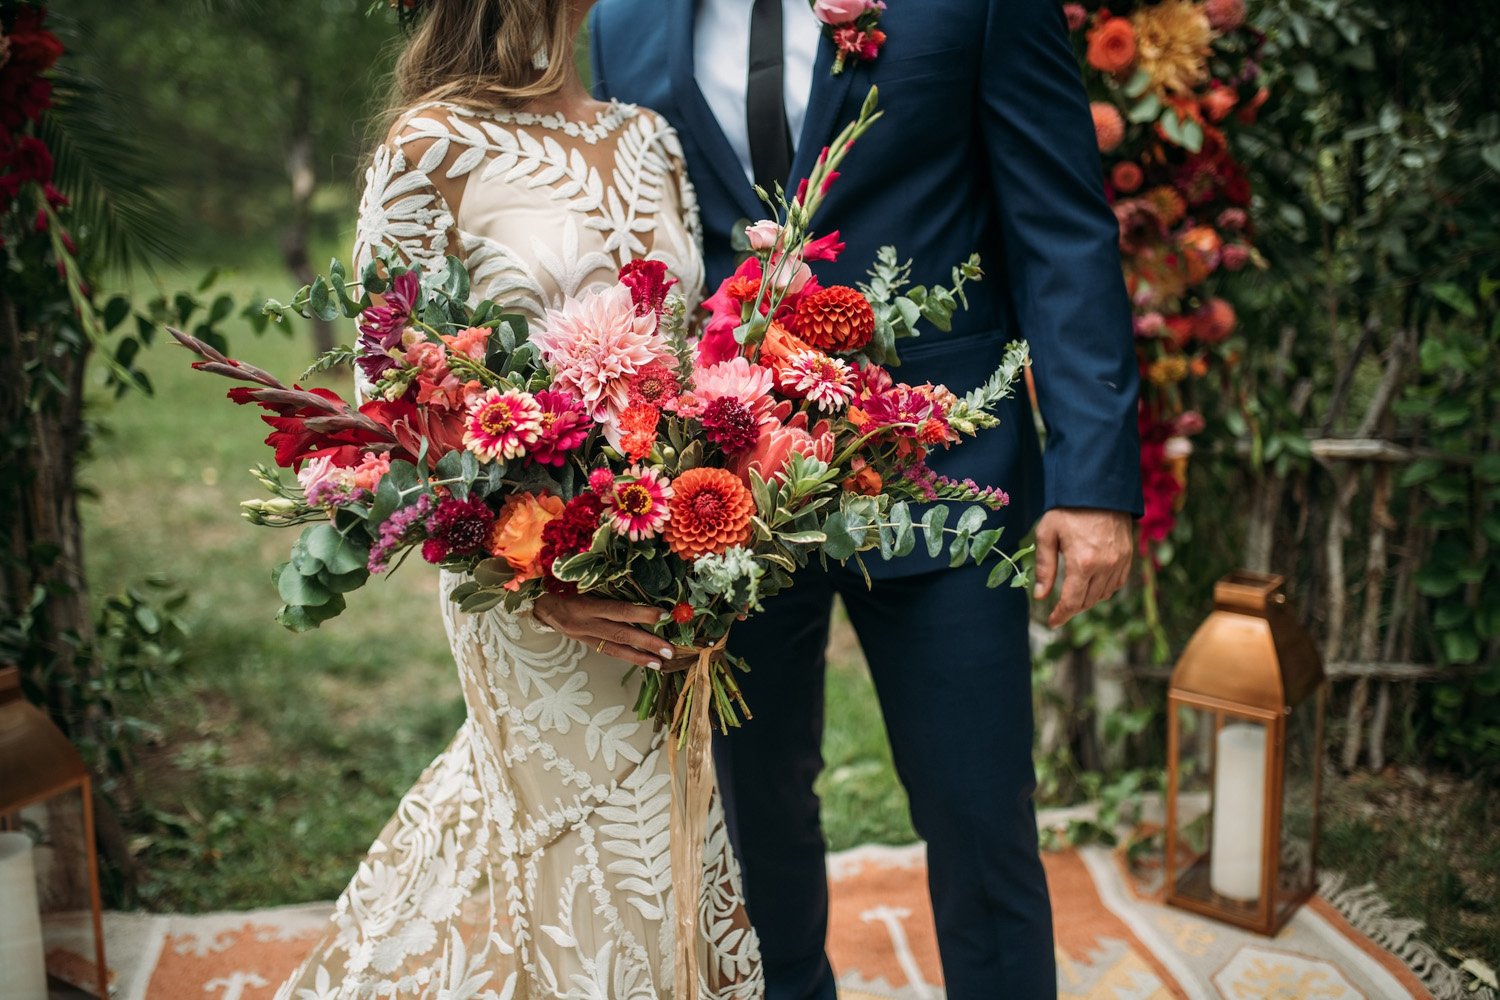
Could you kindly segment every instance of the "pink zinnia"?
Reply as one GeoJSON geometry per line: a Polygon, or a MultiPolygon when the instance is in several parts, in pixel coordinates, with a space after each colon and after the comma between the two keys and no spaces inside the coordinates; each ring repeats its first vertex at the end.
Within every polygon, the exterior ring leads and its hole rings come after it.
{"type": "Polygon", "coordinates": [[[628,406],[630,378],[667,352],[654,312],[638,315],[630,288],[620,284],[565,302],[561,310],[547,310],[545,327],[531,337],[554,376],[554,387],[569,392],[581,401],[592,418],[604,422],[628,406]]]}
{"type": "Polygon", "coordinates": [[[846,407],[855,394],[855,377],[849,363],[814,350],[805,350],[794,354],[782,375],[782,384],[786,390],[816,403],[821,411],[835,411],[846,407]]]}
{"type": "Polygon", "coordinates": [[[657,469],[635,464],[614,481],[612,490],[603,497],[606,515],[613,530],[634,542],[657,536],[666,525],[669,514],[668,501],[673,494],[671,483],[657,469]]]}
{"type": "Polygon", "coordinates": [[[531,394],[515,390],[502,391],[491,389],[472,401],[469,408],[464,435],[464,446],[483,461],[506,460],[522,457],[538,440],[543,429],[542,407],[531,394]]]}
{"type": "Polygon", "coordinates": [[[541,410],[539,435],[531,450],[531,456],[536,463],[558,467],[565,463],[567,453],[581,446],[594,426],[582,404],[566,392],[548,389],[538,391],[534,397],[541,410]]]}

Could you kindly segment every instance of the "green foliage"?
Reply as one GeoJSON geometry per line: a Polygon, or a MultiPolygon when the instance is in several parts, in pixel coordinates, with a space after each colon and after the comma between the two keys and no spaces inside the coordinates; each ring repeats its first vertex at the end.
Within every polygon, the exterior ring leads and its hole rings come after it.
{"type": "Polygon", "coordinates": [[[244,263],[262,247],[273,247],[291,215],[293,154],[304,148],[317,187],[311,223],[323,240],[342,239],[352,212],[352,189],[382,98],[397,30],[388,17],[363,17],[364,0],[326,0],[304,9],[264,0],[218,0],[181,4],[134,4],[126,11],[114,0],[70,0],[63,8],[75,20],[87,71],[120,91],[134,140],[151,152],[151,174],[146,185],[195,223],[186,237],[220,262],[244,263]]]}

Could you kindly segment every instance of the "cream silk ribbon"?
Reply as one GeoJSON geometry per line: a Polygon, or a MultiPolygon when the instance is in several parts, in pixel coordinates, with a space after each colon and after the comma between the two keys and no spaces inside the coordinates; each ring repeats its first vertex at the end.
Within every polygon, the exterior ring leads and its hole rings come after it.
{"type": "Polygon", "coordinates": [[[669,770],[672,781],[670,847],[674,901],[676,956],[674,966],[674,1000],[696,1000],[699,971],[697,921],[701,889],[704,827],[710,808],[714,784],[711,744],[712,665],[715,657],[723,654],[728,634],[709,646],[692,649],[696,656],[674,708],[668,735],[669,770]],[[685,741],[679,751],[674,733],[679,732],[686,715],[685,741]],[[679,773],[685,767],[685,778],[679,791],[679,773]]]}

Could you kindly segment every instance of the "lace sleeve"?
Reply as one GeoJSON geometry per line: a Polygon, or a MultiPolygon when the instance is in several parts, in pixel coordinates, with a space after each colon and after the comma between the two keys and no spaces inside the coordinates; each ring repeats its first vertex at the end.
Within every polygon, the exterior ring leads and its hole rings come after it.
{"type": "Polygon", "coordinates": [[[454,211],[450,206],[456,192],[442,190],[433,178],[443,176],[441,169],[450,152],[446,123],[440,116],[424,111],[414,111],[397,123],[390,137],[376,150],[366,174],[366,183],[360,206],[353,260],[358,273],[382,249],[394,249],[399,259],[432,272],[441,269],[447,254],[457,252],[454,211]]]}
{"type": "MultiPolygon", "coordinates": [[[[435,105],[411,110],[398,122],[385,142],[376,149],[366,173],[352,257],[356,276],[383,250],[394,250],[398,261],[410,265],[420,265],[427,274],[442,270],[448,255],[463,256],[454,221],[460,188],[445,176],[453,154],[445,117],[435,105]]],[[[361,401],[370,397],[372,387],[358,370],[355,381],[356,398],[361,401]]]]}

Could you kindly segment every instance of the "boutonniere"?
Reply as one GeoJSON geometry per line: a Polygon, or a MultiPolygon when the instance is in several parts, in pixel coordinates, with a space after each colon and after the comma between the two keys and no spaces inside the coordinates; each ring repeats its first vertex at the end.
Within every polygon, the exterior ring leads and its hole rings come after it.
{"type": "Polygon", "coordinates": [[[835,45],[837,53],[832,71],[835,76],[842,72],[848,59],[852,58],[865,62],[874,61],[886,40],[886,34],[878,27],[881,15],[887,4],[882,0],[810,0],[814,14],[824,26],[824,33],[835,45]]]}

